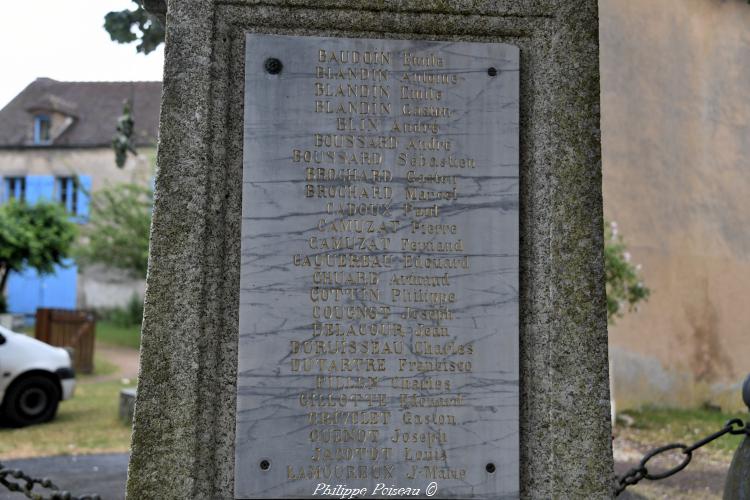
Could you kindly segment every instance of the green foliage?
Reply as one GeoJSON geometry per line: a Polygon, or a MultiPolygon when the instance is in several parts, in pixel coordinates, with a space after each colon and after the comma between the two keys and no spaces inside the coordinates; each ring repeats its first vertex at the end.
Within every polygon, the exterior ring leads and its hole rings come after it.
{"type": "Polygon", "coordinates": [[[164,29],[160,22],[146,11],[139,0],[133,0],[137,8],[110,12],[105,15],[104,27],[114,42],[126,44],[140,40],[136,47],[137,52],[148,54],[157,48],[164,40],[164,29]]]}
{"type": "Polygon", "coordinates": [[[629,312],[636,309],[639,302],[649,299],[650,291],[644,284],[640,276],[640,265],[633,264],[622,236],[618,233],[617,224],[613,222],[605,225],[604,231],[605,235],[605,266],[608,322],[613,323],[616,317],[622,317],[626,307],[629,312]]]}
{"type": "MultiPolygon", "coordinates": [[[[71,221],[63,206],[53,202],[40,202],[32,205],[16,200],[10,200],[0,207],[0,294],[2,296],[10,271],[20,272],[26,268],[33,268],[40,274],[51,274],[54,270],[54,266],[63,262],[70,254],[77,230],[77,225],[71,221]]],[[[5,302],[1,300],[0,306],[4,306],[5,302]]]]}
{"type": "Polygon", "coordinates": [[[76,248],[79,264],[84,265],[97,263],[127,271],[134,277],[142,278],[146,275],[149,245],[149,236],[153,198],[153,192],[149,189],[133,184],[120,184],[96,191],[91,198],[91,211],[90,222],[84,229],[85,240],[76,248]]]}
{"type": "Polygon", "coordinates": [[[114,325],[114,326],[126,328],[132,326],[136,326],[140,327],[143,316],[143,299],[135,292],[124,307],[120,307],[99,311],[98,315],[101,319],[114,325]]]}
{"type": "Polygon", "coordinates": [[[137,154],[132,138],[134,127],[134,121],[132,117],[130,102],[126,100],[124,104],[122,115],[117,120],[116,133],[112,141],[112,145],[115,155],[115,161],[118,168],[123,168],[127,160],[127,153],[137,154]]]}

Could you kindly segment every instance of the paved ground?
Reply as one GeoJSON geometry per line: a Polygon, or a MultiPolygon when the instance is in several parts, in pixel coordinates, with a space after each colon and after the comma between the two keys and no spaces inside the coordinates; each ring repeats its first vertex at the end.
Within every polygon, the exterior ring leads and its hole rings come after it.
{"type": "MultiPolygon", "coordinates": [[[[50,478],[60,488],[79,496],[86,493],[95,493],[100,495],[103,500],[120,500],[125,498],[124,492],[127,470],[128,454],[117,454],[85,455],[74,456],[48,457],[3,461],[4,466],[22,469],[29,476],[50,478]]],[[[6,492],[0,485],[0,500],[20,500],[25,498],[23,494],[6,492]]]]}

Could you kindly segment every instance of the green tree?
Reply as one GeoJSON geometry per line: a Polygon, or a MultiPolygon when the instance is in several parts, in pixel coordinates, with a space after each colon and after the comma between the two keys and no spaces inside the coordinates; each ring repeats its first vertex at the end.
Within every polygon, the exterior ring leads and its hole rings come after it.
{"type": "Polygon", "coordinates": [[[11,200],[0,206],[0,312],[5,312],[5,289],[10,272],[20,272],[27,268],[33,268],[40,274],[50,274],[54,272],[55,265],[62,264],[71,252],[73,243],[76,237],[77,226],[59,203],[45,202],[30,204],[15,200],[11,200]]]}
{"type": "Polygon", "coordinates": [[[84,265],[98,263],[127,271],[132,276],[142,278],[146,275],[149,245],[149,236],[153,198],[153,193],[150,189],[134,184],[119,184],[96,191],[91,198],[90,220],[83,230],[84,237],[76,250],[79,264],[84,265]]]}
{"type": "Polygon", "coordinates": [[[126,44],[138,41],[135,51],[147,54],[156,49],[164,40],[164,28],[158,20],[144,9],[141,0],[133,0],[136,5],[135,9],[128,9],[110,12],[105,15],[104,27],[114,42],[126,44]]]}
{"type": "Polygon", "coordinates": [[[613,222],[604,226],[605,240],[605,245],[604,249],[608,321],[611,325],[615,322],[615,318],[623,316],[626,310],[631,311],[636,310],[638,303],[648,299],[650,291],[644,284],[640,275],[641,269],[640,265],[634,265],[623,238],[619,233],[617,223],[613,222]]]}

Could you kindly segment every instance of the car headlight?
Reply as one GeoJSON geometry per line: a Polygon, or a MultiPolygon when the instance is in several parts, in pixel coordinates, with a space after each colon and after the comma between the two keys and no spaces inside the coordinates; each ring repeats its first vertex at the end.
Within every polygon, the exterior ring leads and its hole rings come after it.
{"type": "Polygon", "coordinates": [[[67,346],[63,348],[67,353],[69,357],[69,359],[72,365],[74,359],[74,355],[75,351],[73,347],[67,346]]]}

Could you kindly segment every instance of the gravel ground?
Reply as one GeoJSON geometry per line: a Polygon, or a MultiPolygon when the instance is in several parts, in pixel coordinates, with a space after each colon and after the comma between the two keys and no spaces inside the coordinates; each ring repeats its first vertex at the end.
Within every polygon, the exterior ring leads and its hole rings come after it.
{"type": "MultiPolygon", "coordinates": [[[[731,462],[731,456],[697,450],[693,455],[693,459],[685,469],[666,479],[655,481],[643,480],[636,485],[630,487],[617,499],[666,499],[683,500],[704,499],[708,500],[721,499],[727,472],[731,462]]],[[[616,475],[620,476],[637,465],[642,457],[651,447],[635,442],[619,436],[613,443],[616,475]]],[[[680,461],[681,455],[668,453],[655,458],[649,462],[649,469],[658,473],[674,466],[680,461]]]]}

